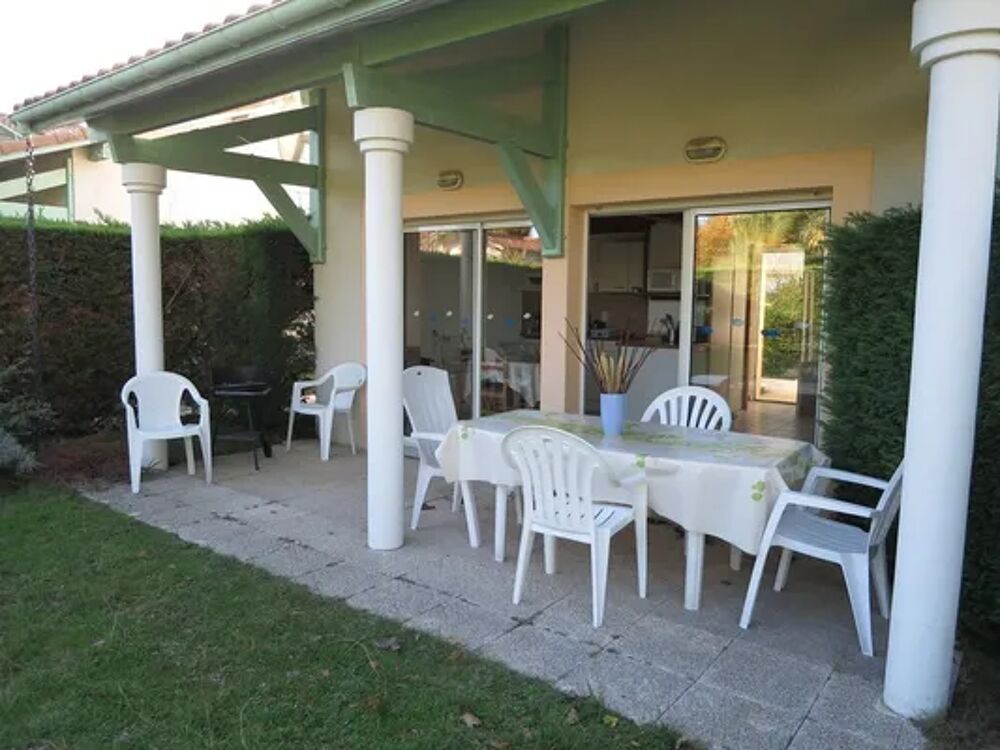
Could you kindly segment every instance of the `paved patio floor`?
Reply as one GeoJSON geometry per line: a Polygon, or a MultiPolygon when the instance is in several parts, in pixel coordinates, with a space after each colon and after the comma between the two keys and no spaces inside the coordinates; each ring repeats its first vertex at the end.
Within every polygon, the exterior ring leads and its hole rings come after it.
{"type": "MultiPolygon", "coordinates": [[[[215,485],[206,486],[201,475],[188,477],[181,466],[144,479],[141,495],[133,496],[124,485],[87,492],[94,499],[191,541],[301,583],[323,596],[343,598],[351,606],[404,622],[413,628],[447,638],[570,693],[596,695],[607,707],[641,723],[663,722],[712,747],[821,749],[922,748],[920,731],[880,706],[887,623],[875,615],[876,658],[865,659],[858,648],[846,594],[837,568],[805,559],[795,559],[786,591],[779,594],[763,585],[753,626],[742,632],[737,623],[750,571],[747,560],[741,573],[728,570],[728,547],[718,542],[707,547],[702,609],[696,613],[683,610],[683,540],[669,524],[650,526],[650,594],[645,601],[637,597],[633,536],[623,531],[613,542],[605,626],[596,630],[590,624],[589,548],[561,542],[556,575],[544,574],[540,544],[533,554],[524,599],[518,607],[511,604],[517,524],[510,521],[506,563],[492,560],[493,490],[484,486],[477,491],[483,547],[469,548],[463,514],[451,514],[449,487],[435,483],[418,531],[407,531],[405,547],[394,552],[373,552],[365,546],[365,459],[337,446],[331,462],[321,463],[315,442],[297,442],[289,454],[282,447],[255,472],[248,454],[217,457],[215,485]]],[[[416,461],[407,461],[408,492],[412,492],[416,461]]]]}

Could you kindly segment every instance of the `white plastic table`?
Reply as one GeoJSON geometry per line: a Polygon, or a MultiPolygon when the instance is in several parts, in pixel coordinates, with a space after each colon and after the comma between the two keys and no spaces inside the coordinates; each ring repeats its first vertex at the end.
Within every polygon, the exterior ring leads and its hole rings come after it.
{"type": "MultiPolygon", "coordinates": [[[[647,470],[649,510],[682,526],[686,533],[685,608],[695,610],[700,604],[705,534],[717,537],[755,556],[770,512],[781,490],[800,485],[811,466],[828,464],[828,459],[809,442],[731,432],[708,431],[648,423],[628,423],[622,437],[605,438],[598,417],[523,410],[457,423],[449,432],[436,453],[448,482],[484,481],[496,486],[495,559],[503,561],[506,532],[506,503],[510,488],[521,485],[517,471],[505,463],[500,446],[505,433],[520,426],[537,425],[556,427],[580,436],[601,451],[613,469],[622,473],[639,467],[647,470]]],[[[613,490],[601,488],[594,494],[613,502],[613,490]]],[[[547,569],[555,564],[547,555],[547,569]]]]}

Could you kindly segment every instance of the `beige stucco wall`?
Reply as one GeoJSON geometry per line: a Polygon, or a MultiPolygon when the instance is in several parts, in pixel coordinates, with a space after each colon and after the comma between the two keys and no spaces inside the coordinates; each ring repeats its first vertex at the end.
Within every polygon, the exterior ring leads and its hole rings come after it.
{"type": "MultiPolygon", "coordinates": [[[[909,0],[833,0],[820,5],[799,0],[715,0],[707,4],[678,0],[618,0],[570,20],[570,62],[567,239],[565,257],[545,262],[543,305],[543,351],[554,352],[543,363],[543,405],[550,408],[577,408],[580,369],[564,356],[558,333],[564,318],[581,318],[585,267],[586,211],[591,208],[668,201],[696,205],[707,198],[759,199],[761,194],[831,196],[835,222],[851,212],[919,202],[927,80],[909,54],[909,0]],[[689,138],[717,134],[730,144],[726,159],[715,165],[687,165],[681,149],[689,138]]],[[[406,215],[409,220],[522,212],[518,199],[505,180],[491,146],[418,127],[417,140],[407,161],[406,215]],[[435,191],[434,176],[442,169],[462,169],[466,185],[456,193],[435,191]]],[[[511,38],[513,48],[535,43],[511,38]]]]}

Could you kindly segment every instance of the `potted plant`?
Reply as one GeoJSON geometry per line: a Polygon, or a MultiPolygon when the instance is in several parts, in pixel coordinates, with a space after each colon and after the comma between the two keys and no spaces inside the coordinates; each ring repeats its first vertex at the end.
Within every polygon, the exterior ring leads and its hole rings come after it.
{"type": "Polygon", "coordinates": [[[600,390],[600,410],[603,430],[606,436],[620,436],[623,430],[627,412],[627,393],[640,369],[653,351],[652,347],[629,345],[628,336],[623,336],[615,343],[585,340],[578,329],[567,321],[570,337],[562,336],[569,350],[595,381],[600,390]]]}

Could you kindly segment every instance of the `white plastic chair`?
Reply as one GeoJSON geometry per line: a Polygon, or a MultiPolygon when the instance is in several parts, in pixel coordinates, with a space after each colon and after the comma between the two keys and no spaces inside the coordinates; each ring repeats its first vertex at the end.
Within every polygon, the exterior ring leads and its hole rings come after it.
{"type": "MultiPolygon", "coordinates": [[[[404,407],[412,428],[411,437],[416,441],[419,457],[419,465],[411,519],[411,529],[417,530],[420,515],[431,481],[435,478],[444,478],[444,473],[435,455],[436,449],[444,439],[447,433],[458,420],[448,373],[444,370],[425,366],[414,366],[403,371],[403,399],[404,407]]],[[[478,520],[474,498],[468,487],[456,482],[453,486],[453,512],[458,509],[460,488],[464,498],[470,543],[474,548],[479,546],[478,520]]]]}
{"type": "Polygon", "coordinates": [[[144,442],[153,440],[184,439],[188,474],[193,476],[195,472],[192,437],[197,436],[201,447],[207,484],[212,481],[212,463],[209,403],[188,379],[178,374],[164,371],[156,371],[132,377],[124,385],[121,392],[121,400],[125,409],[131,485],[132,493],[139,493],[144,442]],[[182,424],[182,398],[186,391],[198,407],[199,417],[197,424],[182,424]],[[135,407],[129,401],[134,397],[135,407]]]}
{"type": "Polygon", "coordinates": [[[645,599],[647,587],[647,485],[644,471],[620,478],[613,472],[604,459],[590,444],[569,433],[548,427],[525,427],[515,429],[505,436],[502,445],[505,460],[521,474],[524,503],[524,516],[512,602],[517,605],[521,599],[535,533],[588,544],[591,549],[593,627],[601,627],[604,616],[611,536],[635,522],[638,587],[639,596],[645,599]],[[626,487],[633,490],[633,506],[593,502],[594,480],[599,478],[614,487],[626,487]]]}
{"type": "MultiPolygon", "coordinates": [[[[689,427],[707,430],[730,431],[732,423],[732,414],[729,406],[723,397],[710,389],[697,386],[682,386],[670,389],[660,394],[649,404],[641,418],[641,422],[650,422],[655,420],[664,425],[689,427]]],[[[742,563],[742,552],[738,547],[730,546],[730,568],[734,571],[739,571],[742,563]]],[[[699,538],[696,543],[687,546],[703,546],[703,539],[699,538]]],[[[700,583],[694,587],[700,591],[700,583]]]]}
{"type": "Polygon", "coordinates": [[[316,416],[320,443],[321,461],[329,461],[335,415],[346,414],[349,439],[352,454],[357,454],[353,430],[353,407],[355,395],[365,383],[367,374],[365,366],[358,362],[347,362],[333,367],[318,379],[309,381],[297,381],[293,385],[285,450],[291,450],[295,414],[316,416]],[[306,401],[304,391],[312,388],[315,397],[315,401],[306,401]]]}
{"type": "Polygon", "coordinates": [[[884,542],[899,509],[903,469],[901,463],[888,481],[822,467],[814,467],[807,476],[801,492],[785,491],[780,495],[766,527],[751,578],[740,621],[741,628],[747,629],[751,619],[769,549],[773,546],[784,547],[773,589],[780,592],[785,586],[793,551],[838,564],[843,571],[862,653],[867,656],[873,656],[870,605],[869,574],[873,580],[879,610],[884,619],[889,617],[889,587],[884,542]],[[881,496],[875,509],[815,494],[821,479],[866,486],[881,490],[881,496]],[[820,515],[821,510],[870,519],[869,531],[820,515]]]}
{"type": "Polygon", "coordinates": [[[664,391],[650,403],[641,418],[642,423],[657,420],[663,425],[684,426],[707,430],[730,431],[732,423],[732,412],[725,400],[717,393],[707,388],[696,386],[681,386],[664,391]]]}

